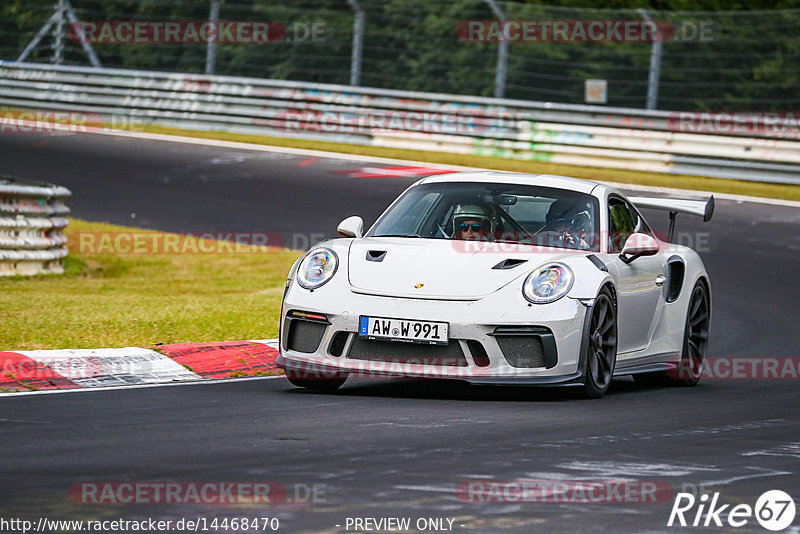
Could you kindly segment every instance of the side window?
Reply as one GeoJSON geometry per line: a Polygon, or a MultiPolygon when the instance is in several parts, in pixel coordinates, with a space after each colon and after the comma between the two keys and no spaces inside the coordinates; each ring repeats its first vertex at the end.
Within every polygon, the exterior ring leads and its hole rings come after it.
{"type": "Polygon", "coordinates": [[[626,202],[619,198],[609,198],[609,252],[620,252],[625,242],[630,235],[642,227],[646,228],[644,221],[639,217],[638,213],[629,206],[626,202]]]}

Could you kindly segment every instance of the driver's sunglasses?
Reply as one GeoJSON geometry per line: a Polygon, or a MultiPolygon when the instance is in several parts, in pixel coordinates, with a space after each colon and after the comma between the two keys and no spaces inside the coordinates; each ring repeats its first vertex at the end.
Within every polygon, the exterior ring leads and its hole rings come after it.
{"type": "Polygon", "coordinates": [[[479,232],[483,230],[484,226],[484,225],[479,223],[469,224],[465,223],[461,223],[460,227],[462,232],[465,232],[471,229],[475,232],[479,232]]]}

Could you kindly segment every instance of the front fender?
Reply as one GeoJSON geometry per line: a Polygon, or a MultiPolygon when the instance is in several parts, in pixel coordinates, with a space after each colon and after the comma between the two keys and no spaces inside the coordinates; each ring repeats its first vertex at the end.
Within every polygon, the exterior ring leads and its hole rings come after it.
{"type": "MultiPolygon", "coordinates": [[[[572,269],[575,277],[573,288],[569,293],[568,297],[581,300],[588,299],[594,299],[602,286],[609,282],[615,286],[615,281],[609,271],[604,271],[594,263],[586,256],[568,258],[567,261],[561,260],[572,269]]],[[[601,266],[603,261],[597,260],[601,266]]]]}

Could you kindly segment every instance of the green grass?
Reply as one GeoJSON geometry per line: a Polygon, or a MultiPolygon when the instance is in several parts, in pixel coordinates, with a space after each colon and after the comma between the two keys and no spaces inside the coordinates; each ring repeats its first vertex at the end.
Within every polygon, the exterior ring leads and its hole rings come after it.
{"type": "Polygon", "coordinates": [[[277,336],[277,324],[285,279],[292,262],[300,255],[299,251],[260,249],[254,253],[173,254],[138,254],[122,255],[81,253],[76,232],[125,232],[133,229],[72,219],[66,230],[69,238],[70,255],[65,261],[65,275],[0,278],[0,315],[3,319],[0,328],[0,350],[150,346],[158,343],[199,342],[272,338],[277,336]]]}
{"type": "Polygon", "coordinates": [[[203,138],[334,152],[348,154],[365,155],[389,158],[518,172],[557,174],[595,180],[703,191],[800,201],[800,185],[777,184],[657,173],[619,169],[609,169],[517,160],[486,156],[452,154],[441,152],[388,148],[296,139],[229,133],[171,129],[153,126],[143,128],[148,132],[203,138]]]}

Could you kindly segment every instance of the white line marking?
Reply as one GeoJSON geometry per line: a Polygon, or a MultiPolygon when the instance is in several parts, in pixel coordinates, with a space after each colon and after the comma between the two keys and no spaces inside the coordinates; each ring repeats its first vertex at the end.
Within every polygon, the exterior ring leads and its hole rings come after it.
{"type": "Polygon", "coordinates": [[[25,391],[0,393],[0,401],[6,397],[15,396],[41,394],[46,394],[79,393],[101,391],[138,389],[153,388],[169,386],[204,385],[210,385],[245,381],[262,380],[280,378],[285,378],[284,374],[275,375],[248,377],[217,379],[202,379],[190,381],[174,382],[158,384],[143,384],[119,386],[96,387],[73,389],[59,389],[32,391],[25,391]]]}
{"type": "MultiPolygon", "coordinates": [[[[712,427],[685,428],[669,432],[636,432],[624,435],[616,434],[592,436],[583,437],[580,446],[585,446],[586,443],[616,443],[630,441],[647,441],[686,436],[717,434],[724,432],[739,431],[787,425],[795,426],[800,423],[781,418],[776,419],[762,420],[712,427]]],[[[574,440],[556,440],[554,441],[537,443],[537,447],[558,448],[570,446],[577,446],[574,440]]]]}
{"type": "Polygon", "coordinates": [[[742,456],[780,456],[800,459],[800,442],[794,442],[776,447],[748,452],[742,453],[742,456]]]}
{"type": "Polygon", "coordinates": [[[273,349],[278,350],[278,340],[276,339],[269,339],[265,340],[248,340],[248,342],[252,343],[256,343],[266,345],[273,349]]]}
{"type": "Polygon", "coordinates": [[[418,491],[433,492],[442,493],[447,493],[455,495],[456,491],[456,486],[442,486],[420,485],[394,485],[393,489],[407,490],[418,491]]]}
{"type": "MultiPolygon", "coordinates": [[[[114,131],[87,132],[87,133],[180,143],[255,151],[285,153],[297,155],[363,162],[421,166],[458,171],[485,171],[485,168],[461,166],[438,163],[416,161],[323,151],[317,150],[303,149],[248,143],[140,132],[114,131]]],[[[617,188],[631,190],[674,194],[693,195],[707,197],[712,194],[718,199],[795,207],[800,207],[800,201],[792,201],[759,197],[684,189],[674,189],[666,187],[647,186],[598,180],[593,180],[617,188]]],[[[664,174],[665,178],[672,175],[664,174]]]]}
{"type": "Polygon", "coordinates": [[[50,421],[33,420],[29,420],[13,419],[0,418],[0,422],[18,423],[31,424],[41,425],[42,424],[58,424],[58,423],[50,421]]]}
{"type": "MultiPolygon", "coordinates": [[[[760,473],[749,475],[743,475],[721,480],[701,482],[701,485],[709,486],[724,485],[743,480],[755,478],[779,476],[792,475],[792,472],[780,471],[770,471],[765,473],[760,473]]],[[[757,468],[749,468],[752,469],[759,469],[757,468]]]]}
{"type": "Polygon", "coordinates": [[[469,171],[478,171],[487,170],[482,168],[450,165],[428,162],[419,162],[389,158],[306,149],[228,141],[206,138],[199,138],[140,132],[114,131],[89,132],[85,133],[126,137],[139,139],[163,141],[215,147],[268,152],[286,153],[296,155],[372,163],[425,166],[436,168],[469,171]]]}
{"type": "Polygon", "coordinates": [[[577,471],[593,473],[596,477],[609,478],[624,476],[642,477],[649,476],[657,477],[680,476],[685,476],[700,471],[720,471],[715,467],[707,467],[696,465],[680,464],[636,462],[596,461],[576,461],[556,465],[555,467],[577,471]]]}

